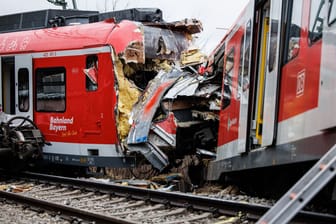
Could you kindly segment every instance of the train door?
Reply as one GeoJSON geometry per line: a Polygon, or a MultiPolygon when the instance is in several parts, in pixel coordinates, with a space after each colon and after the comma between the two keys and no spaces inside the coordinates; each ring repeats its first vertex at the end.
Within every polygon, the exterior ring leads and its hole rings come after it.
{"type": "Polygon", "coordinates": [[[267,146],[273,144],[275,137],[276,114],[277,110],[278,92],[279,91],[278,86],[280,76],[279,67],[279,50],[280,43],[282,14],[282,10],[283,0],[271,1],[270,12],[270,30],[268,36],[267,46],[268,46],[266,66],[265,73],[265,91],[262,116],[262,131],[261,146],[267,146]]]}
{"type": "Polygon", "coordinates": [[[247,20],[249,21],[245,24],[245,31],[243,36],[241,40],[240,61],[239,71],[238,78],[238,95],[237,97],[240,102],[239,115],[239,120],[238,143],[238,153],[242,153],[247,151],[246,143],[247,141],[247,128],[248,124],[247,120],[248,116],[249,96],[250,74],[250,65],[251,45],[252,37],[251,39],[252,31],[252,24],[251,20],[247,20]]]}
{"type": "MultiPolygon", "coordinates": [[[[286,37],[284,43],[283,64],[281,70],[281,89],[279,103],[278,130],[277,143],[281,144],[310,136],[315,135],[317,129],[324,119],[328,123],[330,119],[327,114],[330,110],[330,105],[335,102],[327,103],[327,107],[323,108],[319,115],[317,109],[321,109],[324,101],[331,98],[325,94],[319,102],[320,90],[330,85],[334,81],[321,78],[321,54],[324,18],[327,1],[316,1],[312,0],[308,1],[298,0],[294,1],[288,1],[288,15],[286,19],[286,37]]],[[[326,128],[322,126],[320,130],[326,128]]],[[[334,116],[331,112],[330,116],[334,116]]]]}
{"type": "Polygon", "coordinates": [[[259,41],[258,47],[255,51],[257,56],[257,60],[255,60],[258,64],[254,65],[256,69],[255,70],[256,77],[254,80],[255,89],[253,97],[254,105],[252,112],[251,135],[253,147],[267,146],[272,144],[275,137],[275,130],[277,106],[279,74],[279,48],[281,31],[280,33],[281,24],[282,8],[283,0],[277,1],[267,1],[260,5],[258,7],[256,12],[258,16],[258,23],[256,27],[259,41]]]}
{"type": "Polygon", "coordinates": [[[15,103],[15,113],[16,115],[28,117],[33,120],[33,101],[32,94],[33,96],[32,89],[32,55],[16,55],[15,58],[15,103]]]}
{"type": "Polygon", "coordinates": [[[21,55],[13,57],[1,57],[0,70],[0,80],[1,88],[0,109],[7,114],[15,115],[28,116],[32,119],[32,113],[33,109],[32,104],[32,78],[31,74],[32,68],[32,59],[31,55],[21,55]]]}
{"type": "Polygon", "coordinates": [[[97,53],[92,55],[86,55],[84,74],[85,72],[85,94],[86,102],[83,106],[83,108],[88,117],[85,118],[84,127],[86,137],[89,138],[89,137],[96,138],[102,134],[102,121],[103,117],[102,108],[103,106],[101,101],[98,99],[102,97],[100,90],[101,86],[98,86],[98,79],[103,78],[99,76],[98,71],[101,72],[101,68],[98,69],[98,57],[97,53]]]}
{"type": "Polygon", "coordinates": [[[1,57],[1,100],[1,111],[7,114],[15,115],[15,88],[14,63],[14,57],[10,57],[4,56],[6,57],[1,57]]]}

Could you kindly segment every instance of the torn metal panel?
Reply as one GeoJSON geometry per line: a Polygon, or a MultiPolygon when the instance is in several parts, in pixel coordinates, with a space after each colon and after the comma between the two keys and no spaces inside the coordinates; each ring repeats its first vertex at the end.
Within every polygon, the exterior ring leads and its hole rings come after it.
{"type": "Polygon", "coordinates": [[[201,21],[196,19],[184,19],[182,20],[173,22],[169,22],[151,23],[146,23],[147,26],[158,27],[173,30],[178,31],[182,31],[186,33],[193,34],[200,33],[203,29],[203,27],[201,21]]]}
{"type": "MultiPolygon", "coordinates": [[[[168,150],[172,148],[172,147],[167,141],[163,139],[161,135],[160,136],[155,133],[152,133],[152,131],[149,135],[149,141],[153,143],[154,145],[163,150],[168,150]]],[[[174,140],[173,140],[175,143],[175,137],[174,135],[174,140]]]]}
{"type": "Polygon", "coordinates": [[[179,78],[187,73],[174,69],[169,72],[160,71],[158,75],[151,81],[142,95],[138,102],[134,107],[132,111],[132,115],[133,123],[129,133],[127,143],[130,144],[136,144],[140,143],[147,142],[150,129],[153,118],[156,111],[161,101],[162,97],[165,93],[175,82],[179,78]]]}
{"type": "Polygon", "coordinates": [[[220,98],[221,85],[216,83],[211,83],[211,80],[215,77],[213,76],[209,77],[198,75],[191,75],[179,79],[169,91],[165,94],[164,98],[165,100],[170,99],[175,99],[180,96],[191,96],[205,98],[209,98],[213,96],[217,97],[219,96],[220,98]]]}
{"type": "Polygon", "coordinates": [[[120,59],[122,59],[127,63],[133,62],[136,63],[145,63],[144,42],[144,37],[143,24],[131,21],[124,20],[117,24],[112,30],[108,38],[110,43],[112,43],[114,50],[120,59]],[[125,32],[130,33],[129,35],[125,35],[125,32]]]}
{"type": "Polygon", "coordinates": [[[184,59],[185,64],[188,64],[192,61],[199,60],[201,59],[196,59],[199,51],[195,48],[190,49],[190,46],[192,38],[192,34],[198,33],[202,31],[202,25],[200,21],[195,19],[185,19],[185,20],[169,23],[164,22],[150,23],[144,23],[146,24],[128,21],[121,21],[113,31],[113,35],[110,36],[112,42],[115,42],[114,48],[119,57],[123,59],[127,63],[138,63],[145,64],[147,59],[167,59],[175,61],[179,61],[181,57],[181,53],[183,52],[188,55],[194,55],[192,59],[184,59]],[[133,30],[132,35],[124,36],[120,29],[123,28],[133,30]]]}
{"type": "Polygon", "coordinates": [[[160,171],[161,171],[169,164],[169,160],[167,156],[156,146],[153,144],[149,142],[144,143],[131,145],[128,146],[129,151],[134,152],[139,152],[144,155],[147,160],[156,168],[160,171]]]}
{"type": "Polygon", "coordinates": [[[221,86],[218,84],[206,83],[208,84],[206,84],[201,87],[195,92],[195,96],[208,98],[213,95],[218,95],[214,93],[217,91],[219,91],[219,94],[221,90],[221,86]]]}
{"type": "Polygon", "coordinates": [[[143,42],[137,41],[133,41],[129,43],[129,44],[126,48],[123,54],[121,54],[121,56],[125,61],[127,63],[132,63],[130,62],[137,63],[145,63],[145,56],[143,42]]]}
{"type": "Polygon", "coordinates": [[[175,32],[169,29],[163,29],[155,27],[144,26],[144,32],[145,52],[146,58],[157,59],[167,59],[176,61],[180,60],[180,56],[182,52],[188,49],[189,45],[189,41],[185,34],[179,32],[175,32]]]}
{"type": "Polygon", "coordinates": [[[195,94],[197,88],[198,88],[200,80],[198,80],[198,76],[192,75],[190,76],[186,76],[179,78],[172,88],[170,88],[168,92],[165,94],[164,99],[174,99],[178,97],[176,96],[191,96],[195,94]]]}
{"type": "MultiPolygon", "coordinates": [[[[169,112],[169,114],[166,119],[162,121],[156,122],[152,124],[151,129],[151,130],[153,134],[150,135],[150,139],[152,136],[152,138],[151,142],[155,143],[155,145],[163,145],[161,141],[163,141],[167,144],[165,144],[165,148],[171,148],[176,146],[176,132],[177,126],[173,112],[169,112]],[[167,146],[168,143],[168,147],[167,146]]],[[[159,148],[163,148],[163,146],[162,147],[159,148]]]]}

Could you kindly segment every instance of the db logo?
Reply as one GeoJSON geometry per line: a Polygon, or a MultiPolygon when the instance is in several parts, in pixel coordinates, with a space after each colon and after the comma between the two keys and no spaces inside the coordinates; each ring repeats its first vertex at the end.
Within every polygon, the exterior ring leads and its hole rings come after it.
{"type": "Polygon", "coordinates": [[[296,92],[296,97],[298,97],[302,95],[303,95],[304,91],[305,81],[305,71],[300,71],[302,72],[298,73],[297,79],[296,92]]]}

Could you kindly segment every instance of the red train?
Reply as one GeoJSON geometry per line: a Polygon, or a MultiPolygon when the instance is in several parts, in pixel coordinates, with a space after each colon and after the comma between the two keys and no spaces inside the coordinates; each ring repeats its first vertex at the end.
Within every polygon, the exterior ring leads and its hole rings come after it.
{"type": "MultiPolygon", "coordinates": [[[[19,14],[3,17],[1,22],[5,28],[0,35],[0,49],[1,65],[0,69],[1,91],[0,104],[3,126],[0,136],[2,140],[1,150],[20,158],[24,155],[37,157],[43,145],[43,159],[54,163],[79,166],[120,167],[134,167],[136,158],[131,152],[142,152],[149,160],[158,158],[153,155],[149,155],[139,147],[139,139],[135,144],[127,143],[128,132],[131,127],[129,121],[132,108],[140,96],[145,101],[149,90],[144,90],[150,80],[168,79],[170,86],[179,77],[188,74],[180,69],[172,69],[178,65],[192,64],[202,58],[198,51],[190,48],[192,44],[192,34],[200,32],[202,27],[198,20],[186,20],[170,23],[162,21],[162,12],[158,9],[134,9],[104,14],[75,11],[56,11],[50,10],[19,14]],[[116,22],[112,17],[133,19],[116,22]],[[60,13],[65,15],[54,18],[49,17],[60,13]],[[29,144],[30,154],[26,153],[29,144]],[[32,128],[28,123],[34,124],[32,128]],[[43,23],[49,20],[48,24],[43,23]]],[[[152,108],[146,107],[149,116],[154,115],[156,108],[150,99],[152,108]]],[[[168,165],[168,160],[162,164],[154,164],[160,170],[168,165]]],[[[158,87],[162,93],[169,87],[166,83],[158,87]]],[[[132,130],[133,134],[138,133],[137,128],[132,130]]],[[[154,130],[161,130],[160,125],[154,130]]],[[[7,157],[1,157],[8,162],[7,157]]]]}
{"type": "Polygon", "coordinates": [[[121,167],[134,164],[132,154],[144,156],[155,168],[161,170],[178,164],[177,159],[189,155],[197,155],[198,162],[204,158],[209,159],[206,180],[218,180],[231,172],[266,167],[274,167],[316,161],[336,143],[335,118],[336,83],[334,59],[336,55],[336,5],[334,1],[290,0],[251,0],[232,28],[210,56],[205,69],[196,70],[203,58],[196,50],[190,49],[190,35],[201,30],[198,24],[165,24],[155,23],[147,25],[126,21],[116,24],[110,21],[84,25],[4,34],[0,35],[2,67],[2,108],[5,113],[31,116],[51,146],[43,146],[44,159],[63,164],[121,167]],[[28,90],[29,108],[20,110],[23,98],[19,90],[28,90]],[[21,77],[19,70],[22,66],[29,75],[21,77]],[[10,92],[16,93],[15,101],[10,92]],[[20,80],[30,85],[20,84],[20,80]]]}

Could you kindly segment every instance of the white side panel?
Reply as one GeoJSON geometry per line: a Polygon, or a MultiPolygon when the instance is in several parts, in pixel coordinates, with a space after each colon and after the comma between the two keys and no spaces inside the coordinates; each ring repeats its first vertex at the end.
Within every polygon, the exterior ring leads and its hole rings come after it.
{"type": "Polygon", "coordinates": [[[221,160],[229,158],[240,155],[240,154],[237,150],[238,144],[238,140],[225,144],[217,147],[217,155],[216,160],[221,160]]]}
{"type": "Polygon", "coordinates": [[[62,154],[66,155],[83,156],[89,156],[89,152],[88,149],[97,149],[99,152],[98,156],[107,157],[120,157],[124,156],[122,153],[117,150],[117,146],[113,144],[89,144],[69,143],[55,142],[51,142],[51,146],[44,146],[43,151],[43,153],[62,154]]]}
{"type": "Polygon", "coordinates": [[[15,111],[16,115],[23,116],[27,117],[28,115],[31,120],[33,120],[33,98],[32,71],[32,56],[31,54],[28,54],[24,55],[16,55],[15,58],[15,111]],[[19,94],[21,97],[22,91],[19,91],[19,87],[18,82],[19,82],[18,77],[18,73],[20,69],[27,69],[29,74],[28,95],[30,97],[27,97],[25,104],[28,104],[28,111],[23,112],[19,104],[19,94]]]}
{"type": "Polygon", "coordinates": [[[238,152],[242,153],[246,151],[247,127],[248,118],[249,94],[250,69],[251,61],[252,38],[253,22],[253,17],[254,1],[250,1],[248,8],[250,12],[248,14],[247,23],[245,24],[244,45],[243,50],[244,48],[243,56],[242,75],[238,78],[242,79],[240,80],[241,86],[240,84],[238,88],[240,99],[239,123],[238,140],[238,152]],[[247,50],[248,48],[248,52],[244,52],[247,50]]]}
{"type": "Polygon", "coordinates": [[[321,134],[321,132],[317,127],[317,117],[320,113],[318,109],[314,109],[298,115],[291,118],[283,121],[278,124],[277,143],[277,145],[279,145],[287,143],[316,135],[321,134]]]}
{"type": "MultiPolygon", "coordinates": [[[[328,19],[325,16],[324,21],[324,27],[322,43],[322,50],[321,54],[322,56],[321,60],[320,81],[320,89],[318,102],[319,116],[319,122],[316,123],[319,129],[325,129],[330,128],[336,126],[336,21],[330,24],[330,27],[327,22],[332,22],[333,18],[328,19]]],[[[334,17],[336,12],[336,3],[334,0],[333,5],[333,12],[334,17]]]]}
{"type": "Polygon", "coordinates": [[[279,21],[281,21],[281,17],[282,1],[281,0],[277,1],[271,1],[270,24],[270,30],[268,38],[268,49],[267,56],[268,54],[265,79],[265,92],[264,96],[263,119],[262,144],[261,146],[267,146],[272,144],[274,139],[275,117],[276,110],[277,92],[277,84],[279,76],[278,71],[278,62],[280,38],[279,38],[281,33],[280,30],[281,27],[279,21]],[[273,32],[277,30],[277,34],[275,36],[273,32]],[[271,63],[273,66],[269,67],[271,63]]]}

